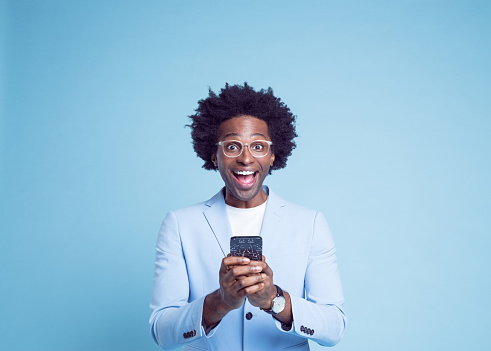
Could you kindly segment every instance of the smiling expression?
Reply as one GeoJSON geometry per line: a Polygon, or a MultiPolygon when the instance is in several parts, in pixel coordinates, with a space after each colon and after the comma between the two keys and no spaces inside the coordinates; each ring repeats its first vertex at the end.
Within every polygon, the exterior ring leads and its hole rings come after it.
{"type": "MultiPolygon", "coordinates": [[[[258,206],[266,201],[267,196],[262,187],[263,182],[269,172],[270,167],[274,164],[275,155],[270,151],[265,157],[253,157],[246,146],[241,155],[237,157],[229,157],[225,156],[221,146],[217,146],[217,152],[211,156],[212,163],[217,167],[224,182],[226,190],[225,201],[230,206],[242,208],[249,208],[258,206]]],[[[225,121],[220,125],[218,141],[229,140],[238,140],[245,144],[257,140],[271,140],[268,130],[268,126],[264,121],[251,116],[237,116],[225,121]]]]}

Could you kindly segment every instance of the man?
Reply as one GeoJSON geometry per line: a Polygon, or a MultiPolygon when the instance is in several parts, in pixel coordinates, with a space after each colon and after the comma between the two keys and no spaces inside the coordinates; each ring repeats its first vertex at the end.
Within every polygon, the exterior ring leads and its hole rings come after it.
{"type": "Polygon", "coordinates": [[[208,98],[200,101],[191,125],[194,148],[198,156],[203,159],[205,169],[218,170],[224,182],[224,188],[208,201],[169,213],[164,220],[157,242],[154,285],[152,296],[150,326],[155,340],[164,350],[184,346],[183,350],[309,350],[308,338],[324,346],[336,345],[345,330],[346,320],[342,307],[344,300],[337,268],[334,243],[327,224],[322,214],[287,202],[263,185],[264,179],[274,170],[283,168],[295,145],[295,117],[281,100],[275,97],[271,89],[256,91],[246,83],[242,85],[226,86],[218,96],[210,90],[208,98]],[[263,242],[263,261],[253,261],[247,258],[230,256],[230,237],[244,235],[261,235],[263,242]]]}

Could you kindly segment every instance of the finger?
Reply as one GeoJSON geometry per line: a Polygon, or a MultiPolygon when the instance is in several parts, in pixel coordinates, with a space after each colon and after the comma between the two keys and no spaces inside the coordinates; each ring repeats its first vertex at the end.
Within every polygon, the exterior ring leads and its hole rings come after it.
{"type": "Polygon", "coordinates": [[[261,271],[267,274],[267,275],[272,277],[273,276],[273,272],[271,268],[265,261],[265,257],[263,255],[263,260],[260,264],[262,268],[262,270],[261,271]]]}
{"type": "Polygon", "coordinates": [[[231,256],[227,256],[221,261],[226,265],[230,266],[237,265],[244,265],[249,264],[251,260],[249,258],[243,257],[231,256]]]}
{"type": "Polygon", "coordinates": [[[261,270],[259,271],[264,271],[268,266],[268,264],[266,262],[262,261],[251,261],[250,266],[256,266],[261,267],[261,270]]]}
{"type": "MultiPolygon", "coordinates": [[[[261,267],[257,267],[246,265],[248,266],[235,266],[226,272],[222,274],[221,273],[220,284],[227,289],[231,288],[235,284],[237,280],[241,280],[250,276],[258,275],[260,273],[261,267]]],[[[237,286],[232,289],[239,290],[242,286],[237,286]]]]}
{"type": "Polygon", "coordinates": [[[255,285],[262,284],[261,289],[264,285],[264,281],[267,277],[263,272],[262,274],[258,274],[253,276],[245,277],[241,279],[236,280],[234,284],[232,285],[232,289],[239,291],[243,289],[246,289],[247,293],[251,293],[249,288],[255,285]]]}
{"type": "Polygon", "coordinates": [[[268,266],[264,268],[262,272],[266,274],[272,281],[273,278],[273,273],[272,269],[268,266]]]}
{"type": "Polygon", "coordinates": [[[239,299],[244,297],[248,294],[258,291],[264,287],[264,280],[267,276],[264,274],[257,274],[253,276],[243,276],[239,278],[241,279],[226,282],[222,282],[221,285],[227,294],[235,299],[239,299]],[[262,286],[255,287],[253,286],[260,284],[262,286]]]}
{"type": "Polygon", "coordinates": [[[229,270],[236,265],[244,265],[249,263],[251,261],[247,258],[243,257],[233,257],[229,254],[228,256],[222,259],[220,270],[221,273],[225,273],[229,270]]]}
{"type": "Polygon", "coordinates": [[[234,266],[226,273],[235,279],[238,279],[243,276],[255,275],[259,273],[263,270],[263,267],[259,265],[247,265],[243,266],[234,266]]]}
{"type": "Polygon", "coordinates": [[[242,296],[247,296],[258,293],[263,289],[264,289],[265,284],[263,283],[258,283],[239,290],[239,294],[244,295],[242,296]]]}

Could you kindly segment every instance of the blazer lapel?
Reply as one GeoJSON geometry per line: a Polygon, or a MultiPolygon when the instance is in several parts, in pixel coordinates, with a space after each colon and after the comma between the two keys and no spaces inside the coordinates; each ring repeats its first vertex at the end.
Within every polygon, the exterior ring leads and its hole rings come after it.
{"type": "Polygon", "coordinates": [[[274,192],[270,191],[268,187],[264,186],[263,188],[268,195],[268,198],[264,217],[261,230],[261,236],[263,239],[263,254],[266,258],[271,257],[270,248],[271,250],[271,245],[264,245],[264,242],[274,243],[275,239],[281,237],[281,233],[279,232],[280,224],[280,220],[282,216],[283,208],[286,204],[281,197],[277,196],[274,192]]]}
{"type": "Polygon", "coordinates": [[[212,198],[205,203],[208,208],[203,211],[205,217],[212,230],[215,237],[221,249],[224,256],[225,256],[229,253],[230,245],[230,239],[232,231],[230,225],[228,218],[227,212],[222,189],[212,198]]]}

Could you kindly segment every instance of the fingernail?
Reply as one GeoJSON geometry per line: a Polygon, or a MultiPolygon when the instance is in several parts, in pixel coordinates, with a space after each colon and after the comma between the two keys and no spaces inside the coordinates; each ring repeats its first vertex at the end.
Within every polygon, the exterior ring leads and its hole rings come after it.
{"type": "Polygon", "coordinates": [[[245,257],[243,259],[242,257],[242,262],[247,263],[251,262],[250,261],[250,259],[245,257]]]}
{"type": "Polygon", "coordinates": [[[266,279],[267,275],[263,273],[261,275],[262,279],[266,279]]]}

